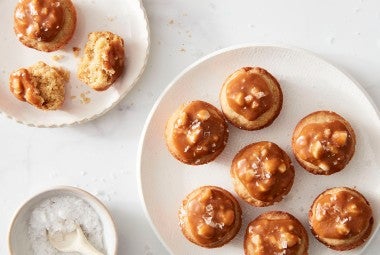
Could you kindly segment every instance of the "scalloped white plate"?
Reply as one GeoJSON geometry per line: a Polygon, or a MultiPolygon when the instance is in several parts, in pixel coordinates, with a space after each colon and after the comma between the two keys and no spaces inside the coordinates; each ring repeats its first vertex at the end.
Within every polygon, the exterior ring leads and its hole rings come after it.
{"type": "MultiPolygon", "coordinates": [[[[249,45],[224,49],[199,60],[184,71],[171,83],[154,106],[145,126],[139,148],[138,164],[140,192],[149,220],[158,235],[171,254],[180,255],[220,255],[243,254],[243,237],[247,224],[261,213],[270,210],[284,210],[296,216],[308,230],[307,212],[312,202],[317,195],[329,187],[340,186],[355,187],[367,197],[373,207],[375,222],[371,236],[379,229],[380,195],[380,159],[377,155],[380,150],[380,118],[369,97],[354,80],[330,64],[310,53],[303,50],[269,46],[253,46],[249,45]],[[183,198],[194,189],[203,185],[215,185],[220,186],[234,193],[229,174],[230,164],[235,154],[245,145],[262,140],[273,141],[289,153],[296,169],[295,183],[291,191],[281,202],[266,208],[255,208],[239,199],[243,212],[243,222],[242,227],[236,238],[221,248],[213,249],[205,249],[192,244],[184,238],[178,226],[177,212],[183,198]],[[260,66],[268,70],[279,80],[284,94],[284,104],[281,113],[271,126],[258,131],[244,131],[230,126],[230,138],[224,151],[214,162],[201,166],[190,166],[180,163],[171,156],[165,145],[164,132],[166,121],[179,105],[184,102],[197,99],[205,100],[219,107],[218,97],[221,86],[226,77],[237,69],[245,66],[260,66]],[[355,155],[345,170],[330,176],[315,176],[302,169],[296,162],[291,151],[291,137],[294,127],[301,118],[310,113],[322,109],[328,109],[338,112],[350,121],[357,135],[357,145],[355,155]]],[[[351,251],[340,253],[330,250],[318,242],[308,231],[310,242],[309,254],[327,255],[338,254],[365,254],[372,254],[379,246],[374,239],[368,240],[367,245],[351,251]]]]}
{"type": "Polygon", "coordinates": [[[17,39],[13,30],[13,13],[16,1],[0,1],[0,21],[2,28],[0,35],[0,111],[7,116],[23,124],[40,127],[56,127],[80,123],[95,119],[114,107],[130,90],[140,77],[145,67],[149,53],[149,31],[147,18],[141,0],[74,0],[73,2],[76,8],[78,17],[77,29],[71,41],[62,49],[56,52],[46,53],[25,47],[17,39]],[[107,90],[103,92],[97,92],[91,89],[77,79],[76,70],[80,59],[73,54],[73,47],[79,47],[82,55],[87,39],[88,32],[107,30],[118,34],[124,39],[126,48],[126,68],[122,76],[107,90]],[[40,60],[55,66],[62,66],[71,72],[70,80],[66,88],[65,102],[62,108],[56,111],[41,111],[26,103],[18,100],[9,92],[8,81],[10,73],[18,68],[30,66],[40,60]],[[60,61],[54,61],[52,57],[59,55],[64,57],[60,61]]]}

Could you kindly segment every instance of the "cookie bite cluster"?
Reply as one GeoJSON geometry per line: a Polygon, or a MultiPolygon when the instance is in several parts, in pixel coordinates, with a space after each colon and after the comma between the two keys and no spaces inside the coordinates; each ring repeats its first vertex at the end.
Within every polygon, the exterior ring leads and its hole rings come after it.
{"type": "MultiPolygon", "coordinates": [[[[17,2],[14,11],[14,30],[17,37],[21,43],[30,48],[45,52],[57,51],[67,45],[75,31],[77,23],[77,12],[71,0],[21,0],[17,2]]],[[[103,91],[109,88],[123,73],[125,66],[125,55],[124,40],[118,35],[108,31],[97,31],[89,34],[83,57],[82,57],[77,71],[79,80],[86,84],[93,89],[97,91],[103,91]]],[[[46,63],[45,66],[36,66],[29,68],[21,68],[15,71],[11,74],[9,83],[11,92],[20,100],[26,101],[40,109],[47,110],[57,110],[63,105],[64,99],[65,83],[68,83],[68,71],[63,75],[62,68],[52,68],[48,69],[46,63]],[[45,73],[37,71],[42,69],[45,73]]]]}
{"type": "Polygon", "coordinates": [[[241,226],[241,209],[239,204],[235,198],[227,191],[221,188],[213,186],[204,186],[192,191],[183,201],[179,211],[180,227],[185,237],[192,242],[200,246],[208,248],[213,248],[222,246],[235,237],[241,226]]]}
{"type": "MultiPolygon", "coordinates": [[[[206,164],[214,160],[222,151],[227,144],[228,131],[226,121],[243,130],[258,130],[270,125],[282,110],[283,96],[280,84],[268,71],[259,67],[243,67],[228,76],[221,89],[219,96],[222,112],[210,104],[202,101],[193,101],[183,104],[172,114],[167,122],[165,133],[166,142],[171,154],[181,162],[192,165],[206,164]]],[[[275,143],[270,141],[260,141],[248,144],[235,155],[230,166],[230,175],[235,192],[242,200],[255,207],[266,207],[281,201],[291,191],[295,178],[295,170],[288,154],[275,143]]],[[[348,121],[337,113],[330,111],[316,111],[301,119],[294,130],[291,145],[296,159],[303,168],[315,175],[330,175],[344,169],[354,155],[356,142],[355,132],[348,121]]],[[[308,214],[311,231],[317,240],[334,250],[347,250],[355,248],[364,243],[370,235],[373,223],[372,210],[367,200],[358,191],[348,188],[333,188],[325,191],[316,198],[308,214]]],[[[179,214],[181,230],[185,237],[193,243],[206,248],[214,248],[225,244],[235,236],[241,225],[241,210],[237,200],[227,190],[214,186],[204,186],[193,191],[183,200],[179,214]]],[[[288,212],[278,211],[270,211],[260,215],[247,225],[244,240],[244,255],[307,255],[309,247],[308,234],[300,221],[288,212]]]]}

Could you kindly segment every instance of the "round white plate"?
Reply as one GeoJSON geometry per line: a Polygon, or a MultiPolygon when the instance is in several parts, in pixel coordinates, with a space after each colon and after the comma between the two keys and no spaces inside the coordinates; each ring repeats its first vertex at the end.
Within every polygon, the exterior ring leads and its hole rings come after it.
{"type": "Polygon", "coordinates": [[[148,24],[145,11],[140,0],[73,0],[77,13],[77,28],[72,40],[62,49],[55,52],[47,53],[28,48],[19,42],[13,30],[13,12],[17,1],[0,1],[0,21],[2,28],[0,35],[0,111],[7,116],[24,124],[41,127],[55,127],[80,123],[94,119],[108,111],[120,101],[130,90],[140,77],[145,67],[149,51],[149,35],[148,24]],[[125,40],[126,58],[126,68],[122,76],[108,90],[98,93],[78,80],[76,71],[80,58],[74,56],[73,47],[81,48],[80,56],[82,55],[89,32],[106,30],[118,34],[125,40]],[[39,61],[43,61],[50,65],[61,66],[70,71],[70,80],[66,88],[65,102],[62,108],[56,111],[41,111],[26,103],[20,101],[13,96],[9,90],[8,81],[10,73],[14,70],[31,65],[39,61]],[[53,56],[64,56],[60,61],[54,61],[53,56]]]}
{"type": "MultiPolygon", "coordinates": [[[[307,214],[312,202],[317,195],[329,187],[344,186],[356,188],[365,195],[372,205],[375,217],[375,222],[371,237],[377,231],[379,224],[378,217],[380,210],[380,158],[376,155],[380,150],[380,120],[376,110],[368,97],[355,81],[330,64],[310,53],[301,50],[267,46],[240,46],[216,52],[196,62],[179,75],[168,87],[154,107],[147,121],[140,145],[138,163],[140,190],[141,196],[146,207],[146,213],[158,235],[171,254],[182,255],[211,255],[216,254],[220,255],[243,254],[243,237],[247,224],[262,212],[273,210],[283,210],[295,215],[308,230],[307,214]],[[178,225],[177,213],[182,199],[195,188],[204,185],[215,185],[225,188],[235,194],[229,175],[230,165],[234,156],[243,146],[262,140],[274,141],[290,155],[296,170],[295,184],[289,194],[276,205],[264,208],[255,208],[239,199],[243,212],[243,222],[242,227],[236,238],[221,248],[213,249],[205,249],[192,244],[184,238],[178,225]],[[214,162],[201,166],[188,166],[174,159],[167,150],[164,138],[165,122],[180,104],[187,101],[199,99],[207,101],[219,107],[218,97],[220,89],[226,77],[237,69],[246,66],[259,66],[265,68],[275,76],[281,85],[284,95],[284,104],[281,113],[271,126],[259,131],[244,131],[230,126],[230,138],[224,151],[214,162]],[[354,157],[344,170],[331,176],[319,176],[313,175],[302,169],[296,162],[291,151],[291,137],[294,127],[301,118],[314,111],[322,109],[332,110],[342,115],[352,124],[357,136],[357,145],[354,157]]],[[[318,243],[308,229],[310,242],[309,254],[328,255],[337,253],[318,243]]],[[[343,254],[362,254],[365,246],[343,254]]]]}

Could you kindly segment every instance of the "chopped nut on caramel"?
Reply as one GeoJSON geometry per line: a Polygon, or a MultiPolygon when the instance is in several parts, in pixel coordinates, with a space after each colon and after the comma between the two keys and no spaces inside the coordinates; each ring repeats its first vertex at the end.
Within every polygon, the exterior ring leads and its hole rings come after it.
{"type": "Polygon", "coordinates": [[[281,163],[278,168],[278,170],[282,173],[286,172],[287,169],[285,163],[281,163]]]}
{"type": "Polygon", "coordinates": [[[265,92],[259,90],[258,88],[254,87],[253,87],[250,92],[251,92],[251,96],[252,94],[255,98],[259,99],[265,96],[266,96],[265,92]]]}
{"type": "Polygon", "coordinates": [[[204,121],[205,121],[210,118],[210,113],[206,110],[202,109],[204,110],[200,110],[197,114],[197,118],[199,118],[199,120],[204,121]]]}
{"type": "Polygon", "coordinates": [[[182,112],[176,122],[177,127],[182,127],[187,125],[188,123],[188,119],[189,121],[187,114],[184,112],[182,112]]]}
{"type": "Polygon", "coordinates": [[[356,214],[360,211],[359,210],[356,204],[351,204],[347,206],[347,211],[352,214],[356,214]]]}
{"type": "Polygon", "coordinates": [[[268,151],[266,148],[261,151],[261,156],[263,157],[267,156],[268,152],[268,151]]]}
{"type": "Polygon", "coordinates": [[[324,133],[324,137],[326,138],[330,138],[331,134],[331,129],[327,128],[322,132],[324,133]]]}
{"type": "Polygon", "coordinates": [[[253,101],[251,105],[251,108],[254,109],[258,107],[260,105],[255,101],[253,101]]]}
{"type": "Polygon", "coordinates": [[[229,226],[233,224],[235,217],[234,211],[232,210],[229,210],[225,211],[219,211],[217,217],[221,220],[219,221],[225,225],[225,226],[229,226]]]}
{"type": "Polygon", "coordinates": [[[288,232],[284,232],[286,233],[281,233],[280,238],[280,242],[281,248],[285,249],[289,247],[292,247],[299,243],[300,240],[299,237],[288,232]]]}
{"type": "Polygon", "coordinates": [[[233,96],[234,101],[240,106],[243,106],[244,104],[244,94],[241,92],[237,93],[233,96]]]}
{"type": "Polygon", "coordinates": [[[324,218],[326,214],[326,211],[322,205],[318,203],[316,206],[315,215],[315,219],[318,221],[322,221],[324,218]]]}
{"type": "Polygon", "coordinates": [[[348,135],[346,131],[335,131],[332,136],[332,141],[339,146],[344,146],[346,144],[348,135]]]}
{"type": "Polygon", "coordinates": [[[251,95],[246,95],[248,96],[244,96],[246,97],[244,98],[246,103],[249,104],[253,101],[253,96],[251,95]]]}
{"type": "Polygon", "coordinates": [[[339,224],[335,224],[337,225],[335,226],[338,233],[345,236],[349,234],[350,232],[350,230],[346,224],[338,223],[339,224]]]}
{"type": "Polygon", "coordinates": [[[271,174],[275,174],[277,170],[278,166],[278,160],[276,159],[268,159],[270,160],[266,160],[263,162],[263,166],[266,171],[267,172],[271,174]]]}
{"type": "Polygon", "coordinates": [[[215,229],[212,227],[206,224],[200,224],[199,226],[198,224],[197,231],[198,235],[199,235],[205,238],[211,238],[213,237],[215,233],[215,229]]]}
{"type": "Polygon", "coordinates": [[[322,143],[321,145],[320,141],[317,141],[315,142],[310,145],[310,149],[312,154],[315,159],[320,159],[323,154],[324,150],[323,149],[322,143]]]}
{"type": "Polygon", "coordinates": [[[192,129],[188,131],[187,136],[187,140],[190,144],[194,144],[199,140],[201,136],[202,128],[198,127],[197,129],[192,130],[192,129]]]}
{"type": "Polygon", "coordinates": [[[209,189],[205,189],[202,194],[199,200],[200,202],[204,203],[208,200],[212,198],[212,191],[209,189]]]}
{"type": "Polygon", "coordinates": [[[330,169],[330,167],[324,162],[320,162],[322,163],[319,163],[318,167],[322,169],[324,171],[329,171],[330,169]]]}

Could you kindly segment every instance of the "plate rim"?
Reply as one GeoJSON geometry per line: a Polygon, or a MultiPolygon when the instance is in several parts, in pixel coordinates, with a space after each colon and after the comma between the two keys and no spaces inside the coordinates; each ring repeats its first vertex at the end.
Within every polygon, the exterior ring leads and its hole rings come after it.
{"type": "Polygon", "coordinates": [[[21,120],[5,112],[0,109],[0,114],[8,119],[12,120],[16,122],[30,127],[43,128],[58,128],[65,127],[74,126],[86,123],[96,119],[104,115],[117,106],[135,86],[138,81],[139,81],[145,70],[149,59],[151,47],[151,33],[149,25],[149,21],[146,10],[143,4],[143,0],[130,0],[138,2],[140,10],[141,10],[144,18],[145,24],[144,30],[145,29],[147,33],[146,43],[147,41],[146,53],[144,59],[144,61],[139,73],[127,89],[121,94],[120,94],[119,98],[115,101],[109,106],[104,109],[99,113],[94,114],[90,117],[84,118],[80,120],[68,122],[60,124],[34,124],[33,122],[21,120]]]}
{"type": "MultiPolygon", "coordinates": [[[[361,91],[372,107],[375,110],[378,120],[380,120],[380,110],[374,102],[372,98],[362,85],[350,74],[342,68],[337,66],[318,54],[310,50],[304,48],[286,44],[280,44],[272,43],[274,44],[256,43],[243,43],[229,46],[212,52],[200,58],[182,70],[165,88],[155,102],[145,121],[139,141],[137,153],[137,163],[136,161],[137,172],[136,176],[138,185],[138,193],[146,219],[148,220],[149,224],[156,236],[164,247],[171,255],[176,255],[164,240],[154,223],[149,213],[145,199],[142,185],[141,172],[141,165],[143,149],[147,131],[153,117],[164,97],[168,92],[185,74],[198,65],[218,55],[226,53],[235,50],[245,48],[277,48],[299,52],[306,54],[319,60],[335,69],[343,74],[353,82],[357,88],[361,91]]],[[[373,229],[373,233],[371,237],[364,246],[364,253],[371,242],[380,231],[380,225],[379,225],[373,229]]]]}

